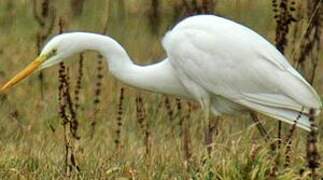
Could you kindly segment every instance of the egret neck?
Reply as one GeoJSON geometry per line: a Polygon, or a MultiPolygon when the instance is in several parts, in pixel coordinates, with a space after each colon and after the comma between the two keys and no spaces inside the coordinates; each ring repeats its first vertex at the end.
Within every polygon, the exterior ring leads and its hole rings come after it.
{"type": "Polygon", "coordinates": [[[150,91],[180,96],[187,97],[189,96],[183,85],[181,83],[176,77],[175,72],[173,68],[167,59],[155,64],[143,66],[138,65],[134,64],[123,47],[116,41],[110,37],[97,34],[89,33],[82,33],[69,33],[70,36],[76,36],[70,40],[76,39],[74,40],[77,41],[78,49],[80,51],[90,50],[97,51],[106,58],[109,68],[110,72],[118,79],[124,83],[134,87],[136,87],[150,91]]]}

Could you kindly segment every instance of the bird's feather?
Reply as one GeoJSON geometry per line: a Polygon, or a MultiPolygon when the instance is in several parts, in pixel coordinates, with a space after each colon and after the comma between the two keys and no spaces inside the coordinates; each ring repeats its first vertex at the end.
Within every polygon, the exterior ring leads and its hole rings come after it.
{"type": "MultiPolygon", "coordinates": [[[[216,16],[202,17],[196,16],[180,23],[174,29],[167,33],[163,41],[163,45],[167,52],[170,61],[174,68],[181,72],[179,79],[189,79],[197,84],[210,93],[227,98],[231,101],[240,104],[269,115],[274,116],[282,120],[287,118],[290,123],[294,120],[288,118],[295,118],[298,112],[308,113],[310,108],[314,108],[317,114],[320,110],[321,104],[319,97],[315,91],[297,71],[293,68],[279,51],[267,41],[259,35],[251,30],[243,26],[228,20],[216,16]]],[[[304,119],[304,124],[309,123],[304,119]]]]}

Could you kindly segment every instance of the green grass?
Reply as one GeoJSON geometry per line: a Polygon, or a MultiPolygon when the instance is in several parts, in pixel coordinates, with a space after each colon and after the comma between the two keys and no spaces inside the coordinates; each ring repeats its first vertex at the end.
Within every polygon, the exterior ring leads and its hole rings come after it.
{"type": "MultiPolygon", "coordinates": [[[[90,121],[93,117],[94,108],[93,104],[95,81],[96,53],[85,53],[83,88],[81,92],[81,108],[78,113],[80,123],[79,132],[81,137],[77,150],[77,159],[81,169],[81,173],[72,175],[76,179],[190,179],[268,179],[270,170],[274,165],[278,155],[270,151],[270,145],[260,137],[256,128],[248,116],[222,117],[219,122],[219,132],[214,138],[212,157],[207,159],[202,124],[203,112],[199,109],[194,109],[189,120],[192,145],[191,143],[192,161],[190,167],[186,169],[183,155],[181,130],[178,117],[170,122],[164,104],[164,95],[146,92],[131,88],[118,82],[109,73],[105,72],[100,108],[97,118],[97,128],[93,138],[90,138],[90,121]],[[136,115],[135,98],[140,92],[144,101],[151,138],[151,152],[147,157],[145,153],[144,135],[137,122],[136,115]],[[121,131],[121,150],[116,150],[114,142],[115,136],[118,95],[120,87],[125,87],[125,94],[123,120],[123,125],[121,131]]],[[[33,76],[8,92],[6,101],[0,101],[0,179],[64,179],[64,149],[63,130],[58,113],[57,95],[58,91],[57,66],[45,71],[45,98],[41,100],[37,74],[33,76]]],[[[162,36],[170,26],[175,24],[171,21],[173,12],[170,1],[162,1],[162,22],[159,35],[153,34],[150,30],[147,16],[149,7],[148,0],[132,1],[127,1],[124,14],[117,9],[116,1],[112,0],[109,5],[104,0],[86,1],[84,12],[81,17],[71,18],[68,1],[59,0],[54,3],[58,7],[57,15],[68,17],[68,31],[84,31],[101,32],[107,14],[109,15],[108,34],[118,40],[127,50],[136,63],[147,64],[163,58],[165,54],[160,44],[162,36]]],[[[31,61],[36,56],[35,37],[39,27],[33,18],[30,2],[24,1],[14,1],[12,9],[7,10],[6,5],[9,1],[3,0],[0,9],[0,83],[4,82],[31,61]]],[[[219,0],[216,12],[251,27],[273,42],[275,25],[272,15],[270,1],[261,0],[257,1],[239,0],[230,1],[219,0]]],[[[285,156],[285,144],[281,150],[277,173],[277,179],[306,179],[309,172],[306,167],[306,155],[305,146],[307,133],[299,129],[293,138],[291,157],[291,164],[288,168],[284,168],[285,156]],[[301,170],[305,170],[304,176],[299,175],[301,170]]],[[[74,89],[77,73],[77,56],[65,62],[70,67],[71,82],[74,89]]],[[[320,63],[314,86],[322,97],[323,85],[322,63],[320,63]]],[[[277,121],[261,116],[262,120],[270,133],[274,136],[277,130],[277,121]]],[[[322,134],[320,134],[317,142],[320,154],[323,154],[322,134]]],[[[323,120],[322,115],[316,119],[319,125],[319,130],[323,129],[323,120]]],[[[171,97],[172,108],[176,113],[175,97],[171,97]]],[[[289,125],[284,124],[284,136],[288,133],[289,125]]],[[[183,103],[182,115],[187,113],[186,103],[183,103]]],[[[322,177],[323,166],[318,171],[322,177]]]]}

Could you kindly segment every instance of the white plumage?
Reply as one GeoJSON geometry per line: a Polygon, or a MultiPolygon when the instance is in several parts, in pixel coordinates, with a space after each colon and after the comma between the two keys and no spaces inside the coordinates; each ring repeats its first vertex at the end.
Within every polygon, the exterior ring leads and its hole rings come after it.
{"type": "Polygon", "coordinates": [[[321,106],[320,98],[315,91],[297,71],[292,67],[281,53],[267,41],[259,35],[246,27],[223,18],[209,15],[205,15],[188,18],[177,25],[172,31],[168,32],[163,41],[163,44],[167,52],[170,61],[178,74],[179,78],[185,87],[203,104],[211,103],[216,112],[220,114],[231,110],[228,107],[224,109],[220,106],[216,106],[217,102],[216,98],[211,98],[219,96],[231,102],[230,105],[224,102],[228,106],[235,105],[232,102],[239,104],[281,120],[290,123],[298,119],[298,126],[308,130],[309,128],[308,114],[310,108],[314,108],[317,114],[319,113],[321,106]]]}
{"type": "Polygon", "coordinates": [[[102,54],[107,60],[111,73],[117,78],[127,84],[136,87],[152,91],[180,96],[197,100],[205,111],[207,119],[210,111],[217,115],[228,113],[247,112],[251,109],[281,120],[290,123],[297,121],[297,126],[307,130],[310,130],[309,109],[315,109],[315,116],[319,114],[321,107],[321,100],[315,91],[297,71],[292,67],[281,53],[272,45],[258,34],[246,27],[226,19],[211,15],[200,15],[187,18],[182,21],[166,34],[163,40],[163,45],[166,51],[168,58],[157,64],[142,66],[134,64],[122,46],[110,37],[97,34],[77,32],[58,35],[48,42],[38,58],[29,66],[1,88],[2,91],[12,86],[24,78],[37,68],[42,69],[53,65],[74,54],[87,50],[95,50],[102,54]]]}

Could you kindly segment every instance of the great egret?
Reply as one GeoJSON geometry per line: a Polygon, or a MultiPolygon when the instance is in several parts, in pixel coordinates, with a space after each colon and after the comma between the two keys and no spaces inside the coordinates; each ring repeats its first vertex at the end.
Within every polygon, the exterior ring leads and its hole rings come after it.
{"type": "Polygon", "coordinates": [[[193,99],[199,102],[204,110],[207,120],[211,111],[215,115],[220,115],[224,113],[247,112],[251,109],[283,121],[289,123],[297,122],[297,126],[310,131],[309,113],[311,109],[315,110],[315,115],[319,114],[322,105],[318,95],[308,82],[293,68],[279,51],[261,36],[244,26],[229,20],[212,15],[199,15],[184,19],[165,35],[162,43],[168,57],[159,63],[145,66],[141,66],[134,64],[122,46],[112,38],[94,33],[76,32],[57,35],[47,43],[38,57],[28,66],[3,86],[0,91],[8,89],[35,71],[49,67],[74,54],[87,50],[97,51],[106,58],[111,72],[116,78],[129,85],[151,91],[180,96],[193,99]]]}

